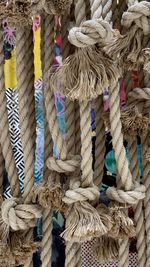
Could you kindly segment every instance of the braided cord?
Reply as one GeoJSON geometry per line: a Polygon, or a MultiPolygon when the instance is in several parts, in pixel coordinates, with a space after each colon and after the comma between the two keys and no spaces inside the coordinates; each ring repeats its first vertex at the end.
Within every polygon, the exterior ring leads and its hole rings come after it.
{"type": "Polygon", "coordinates": [[[1,79],[0,86],[0,113],[1,117],[0,130],[0,141],[2,149],[2,153],[5,160],[5,166],[7,171],[11,189],[13,196],[16,197],[20,194],[20,190],[18,177],[14,158],[11,144],[10,139],[9,127],[7,113],[7,109],[5,93],[4,72],[4,62],[3,43],[3,36],[2,29],[0,29],[0,52],[1,50],[0,57],[0,81],[1,79]]]}
{"type": "MultiPolygon", "coordinates": [[[[41,48],[42,52],[42,63],[45,62],[42,65],[43,75],[43,84],[44,88],[45,98],[45,100],[47,96],[46,93],[48,89],[49,91],[49,71],[52,66],[53,62],[54,54],[53,48],[54,50],[54,18],[53,16],[45,15],[47,16],[43,17],[42,24],[41,40],[42,40],[41,48]]],[[[41,254],[42,262],[42,266],[45,267],[51,266],[52,258],[52,238],[53,220],[52,222],[53,213],[51,207],[49,207],[43,211],[43,228],[42,249],[42,256],[41,254]]],[[[52,140],[50,136],[48,121],[48,117],[46,118],[45,116],[45,145],[44,166],[44,180],[46,180],[47,182],[50,172],[46,165],[47,159],[52,155],[53,151],[52,140]]],[[[48,103],[51,105],[51,102],[48,103]]]]}

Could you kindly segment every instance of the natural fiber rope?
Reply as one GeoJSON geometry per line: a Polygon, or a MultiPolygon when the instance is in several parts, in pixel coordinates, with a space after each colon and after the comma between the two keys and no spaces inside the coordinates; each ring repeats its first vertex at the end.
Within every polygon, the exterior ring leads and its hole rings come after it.
{"type": "MultiPolygon", "coordinates": [[[[146,241],[146,262],[145,267],[146,267],[150,266],[150,228],[150,223],[149,225],[150,219],[150,168],[149,163],[146,159],[145,156],[147,148],[149,145],[149,132],[146,137],[141,138],[142,149],[143,159],[143,178],[144,184],[146,188],[146,195],[144,201],[145,222],[145,227],[146,233],[145,237],[146,241]]],[[[145,86],[150,87],[150,75],[147,73],[145,73],[144,81],[145,85],[145,86]]],[[[148,105],[150,104],[148,100],[148,105]]]]}
{"type": "MultiPolygon", "coordinates": [[[[123,145],[123,138],[121,130],[120,113],[120,101],[119,86],[118,84],[114,91],[113,89],[115,88],[110,88],[110,114],[111,130],[113,147],[115,151],[115,155],[116,159],[119,178],[118,185],[119,183],[121,187],[122,185],[126,190],[130,190],[132,185],[132,178],[129,169],[128,164],[125,153],[125,149],[123,145]]],[[[124,267],[128,266],[129,263],[128,258],[128,252],[129,254],[128,247],[128,242],[124,241],[120,243],[119,254],[119,267],[124,267]]]]}
{"type": "Polygon", "coordinates": [[[75,6],[75,14],[76,26],[79,27],[84,20],[85,22],[86,17],[85,16],[85,10],[86,8],[85,1],[83,0],[78,1],[80,0],[74,0],[75,6]]]}
{"type": "Polygon", "coordinates": [[[143,159],[143,178],[144,184],[146,187],[146,196],[144,200],[144,204],[145,220],[145,225],[146,233],[145,237],[146,241],[146,262],[145,266],[148,267],[150,263],[149,252],[150,254],[150,238],[148,234],[150,231],[149,220],[150,216],[149,207],[149,187],[149,182],[150,172],[149,163],[145,158],[145,154],[147,150],[147,148],[149,144],[149,134],[147,134],[147,136],[141,138],[142,149],[143,159]]]}
{"type": "MultiPolygon", "coordinates": [[[[50,68],[51,68],[53,64],[54,54],[54,17],[52,16],[47,15],[42,19],[41,40],[42,42],[41,47],[42,55],[41,59],[44,64],[42,62],[43,76],[43,88],[47,88],[49,91],[49,80],[50,68]]],[[[46,207],[48,208],[43,211],[43,224],[42,231],[43,229],[42,248],[42,252],[41,256],[42,262],[42,267],[47,267],[51,266],[52,260],[52,238],[53,220],[52,222],[53,213],[51,207],[46,207]]],[[[46,163],[49,157],[52,156],[53,152],[53,148],[52,141],[50,135],[47,119],[46,115],[45,118],[45,145],[44,166],[44,173],[43,171],[44,180],[47,181],[50,174],[50,170],[47,167],[46,163]]]]}
{"type": "MultiPolygon", "coordinates": [[[[19,115],[20,121],[21,135],[22,145],[24,153],[24,162],[25,166],[24,173],[25,171],[24,189],[24,193],[23,195],[24,199],[24,203],[30,203],[32,198],[31,193],[32,188],[34,184],[34,163],[35,141],[35,117],[34,106],[35,108],[34,101],[34,79],[33,56],[33,35],[25,29],[21,29],[23,30],[18,29],[16,36],[16,50],[17,76],[18,86],[17,84],[19,99],[19,115]],[[26,54],[26,47],[25,45],[27,41],[30,46],[28,48],[31,52],[26,54]],[[27,59],[28,55],[30,55],[30,59],[27,59]],[[29,101],[28,103],[28,97],[31,97],[29,101]],[[30,129],[31,125],[32,121],[32,130],[30,129]],[[30,40],[30,36],[31,34],[31,43],[30,40]],[[30,108],[30,113],[28,109],[28,108],[30,108]]],[[[28,240],[32,239],[33,232],[30,228],[26,236],[28,240]]],[[[32,262],[31,258],[26,262],[25,267],[32,266],[32,262]]],[[[29,31],[33,31],[30,28],[29,31]]]]}
{"type": "MultiPolygon", "coordinates": [[[[134,219],[136,224],[136,228],[137,244],[136,244],[138,256],[138,266],[140,267],[145,266],[146,260],[146,256],[145,251],[146,251],[145,232],[145,225],[143,213],[142,201],[138,201],[140,202],[134,207],[134,219]]],[[[128,145],[130,161],[130,166],[131,172],[134,178],[137,179],[138,179],[139,175],[139,171],[137,157],[137,144],[136,140],[130,140],[129,138],[128,145]]]]}
{"type": "Polygon", "coordinates": [[[91,120],[90,111],[91,111],[89,102],[83,101],[81,102],[80,103],[80,118],[81,136],[81,153],[82,159],[81,163],[82,177],[82,186],[83,188],[88,187],[93,185],[93,179],[92,160],[92,144],[91,139],[92,135],[91,128],[91,120]]]}
{"type": "Polygon", "coordinates": [[[104,122],[102,117],[103,111],[103,96],[101,96],[97,98],[95,102],[96,122],[96,142],[95,147],[96,145],[95,152],[95,157],[94,176],[94,182],[96,185],[100,185],[102,181],[103,175],[104,162],[105,148],[105,127],[104,122]]]}
{"type": "MultiPolygon", "coordinates": [[[[94,176],[94,182],[97,186],[98,185],[102,182],[103,174],[104,163],[105,147],[105,127],[104,122],[102,118],[103,108],[103,97],[99,96],[95,101],[96,122],[96,136],[95,153],[95,157],[94,176]]],[[[102,17],[104,19],[109,22],[111,22],[111,18],[112,14],[111,10],[112,2],[111,0],[109,1],[101,0],[103,1],[96,1],[100,3],[98,3],[97,2],[92,0],[91,3],[91,17],[95,19],[98,19],[102,17]]]]}
{"type": "Polygon", "coordinates": [[[7,113],[7,109],[5,93],[4,73],[4,62],[3,43],[3,36],[2,29],[0,29],[0,52],[1,50],[0,57],[0,78],[1,82],[0,83],[0,112],[1,116],[0,131],[0,141],[2,149],[3,156],[5,160],[5,166],[8,173],[8,177],[10,184],[12,195],[16,198],[20,193],[18,176],[16,168],[11,144],[10,139],[9,127],[7,113]]]}
{"type": "Polygon", "coordinates": [[[2,196],[3,192],[3,180],[4,166],[4,160],[2,152],[2,148],[0,144],[0,193],[2,196]]]}
{"type": "MultiPolygon", "coordinates": [[[[78,124],[80,128],[80,123],[79,121],[80,119],[79,110],[75,110],[76,103],[66,99],[65,108],[65,115],[67,130],[67,152],[70,153],[75,154],[75,152],[81,154],[78,152],[81,152],[75,149],[77,144],[75,142],[76,139],[78,142],[78,137],[80,133],[78,126],[78,124]],[[78,116],[79,114],[79,116],[76,122],[76,116],[78,116]],[[77,133],[76,131],[77,128],[77,133]]],[[[77,243],[67,242],[66,243],[66,249],[65,254],[66,252],[65,263],[65,267],[80,267],[81,263],[81,245],[77,243]]],[[[62,24],[62,43],[63,41],[62,55],[64,59],[69,55],[70,45],[70,44],[67,37],[68,36],[68,32],[66,28],[66,25],[68,25],[67,21],[69,21],[69,16],[66,11],[66,16],[63,17],[62,24]]],[[[80,15],[80,19],[83,19],[81,18],[79,10],[77,11],[79,1],[75,1],[75,18],[79,20],[78,18],[80,15]]],[[[81,4],[85,3],[84,2],[84,0],[83,3],[79,3],[81,4]]],[[[82,8],[84,9],[83,5],[82,8]]]]}
{"type": "Polygon", "coordinates": [[[53,141],[54,144],[56,145],[58,153],[61,159],[66,159],[67,153],[66,146],[64,141],[60,133],[60,131],[57,120],[56,119],[57,116],[56,115],[55,101],[53,93],[48,89],[50,88],[44,88],[46,97],[45,100],[45,104],[46,110],[49,126],[49,127],[53,141]],[[51,105],[49,104],[50,102],[51,104],[51,105]]]}
{"type": "Polygon", "coordinates": [[[34,182],[34,154],[33,143],[31,137],[29,125],[29,118],[27,100],[28,102],[28,95],[27,90],[28,84],[26,78],[28,74],[28,69],[26,69],[25,62],[24,61],[26,56],[25,52],[25,48],[24,44],[29,41],[27,40],[26,39],[26,31],[27,30],[23,29],[22,30],[18,30],[16,34],[16,51],[17,73],[18,89],[19,101],[19,113],[20,119],[21,137],[24,154],[25,173],[24,190],[24,200],[26,203],[30,203],[31,199],[31,190],[33,186],[34,182]]]}
{"type": "Polygon", "coordinates": [[[25,45],[26,47],[26,67],[28,70],[28,74],[26,77],[27,87],[28,97],[27,106],[28,104],[29,122],[29,128],[31,132],[30,135],[31,140],[32,138],[33,145],[32,143],[33,152],[33,154],[35,149],[36,143],[36,129],[35,110],[35,105],[34,86],[34,66],[33,43],[33,33],[30,29],[26,31],[26,40],[28,40],[25,45]]]}

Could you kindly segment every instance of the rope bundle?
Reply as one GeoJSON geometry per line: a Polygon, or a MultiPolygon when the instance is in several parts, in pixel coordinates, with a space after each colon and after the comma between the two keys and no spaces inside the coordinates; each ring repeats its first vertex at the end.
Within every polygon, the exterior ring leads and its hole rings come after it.
{"type": "MultiPolygon", "coordinates": [[[[1,67],[0,66],[1,86],[0,91],[1,101],[0,110],[2,117],[0,125],[0,150],[1,162],[0,185],[2,195],[2,171],[4,167],[4,158],[12,193],[12,198],[5,200],[1,197],[0,220],[0,264],[13,266],[21,264],[32,266],[31,257],[36,248],[36,244],[32,240],[33,231],[37,218],[43,217],[42,266],[49,267],[52,260],[52,210],[62,211],[66,219],[65,229],[61,235],[66,242],[66,267],[79,267],[81,263],[80,255],[82,242],[96,238],[95,254],[100,261],[113,260],[119,256],[119,267],[128,266],[128,239],[137,235],[138,261],[140,267],[148,260],[149,238],[146,245],[140,233],[145,236],[144,215],[146,220],[146,230],[149,234],[148,220],[149,216],[148,205],[149,199],[147,190],[149,170],[149,144],[146,138],[149,134],[149,104],[150,90],[148,85],[143,88],[136,88],[128,94],[128,100],[127,107],[122,111],[120,107],[120,86],[119,79],[126,70],[132,70],[143,68],[149,73],[149,49],[142,42],[143,35],[148,36],[150,29],[150,4],[146,1],[128,1],[128,10],[123,13],[121,23],[127,31],[123,36],[111,27],[112,7],[112,1],[91,0],[89,5],[84,0],[75,1],[75,14],[76,26],[68,30],[64,22],[69,22],[70,18],[68,13],[72,0],[37,0],[33,1],[15,0],[7,3],[4,1],[0,3],[0,19],[8,17],[9,22],[17,26],[16,39],[17,71],[20,122],[22,145],[24,153],[24,171],[25,177],[23,194],[20,193],[19,182],[10,142],[4,88],[4,57],[2,52],[0,57],[1,67]],[[33,36],[31,28],[32,18],[37,13],[41,14],[42,19],[41,30],[41,59],[42,63],[45,119],[45,142],[44,173],[43,180],[38,186],[34,186],[35,121],[33,49],[33,36]],[[107,206],[100,202],[100,193],[99,186],[102,182],[105,150],[105,128],[104,119],[111,130],[112,141],[117,167],[117,174],[116,187],[107,188],[106,194],[111,204],[107,206]],[[63,64],[52,75],[50,69],[53,65],[54,53],[54,15],[62,14],[65,10],[62,35],[63,39],[63,64]],[[66,97],[66,119],[68,135],[65,140],[61,133],[57,118],[54,93],[59,91],[61,95],[66,97]],[[144,184],[140,182],[136,155],[136,134],[142,137],[143,155],[145,163],[144,172],[144,184]],[[91,102],[95,98],[96,126],[96,159],[93,171],[91,116],[91,102]],[[103,116],[103,93],[107,88],[109,92],[109,113],[103,116]],[[133,219],[129,218],[127,209],[134,205],[136,228],[135,230],[133,219]],[[131,164],[127,160],[123,137],[127,138],[131,164]],[[146,194],[145,216],[143,212],[142,202],[146,194]],[[70,56],[71,50],[68,41],[74,46],[73,52],[70,56]],[[52,152],[55,145],[57,152],[57,156],[52,152]],[[129,134],[135,139],[132,144],[129,134]],[[29,48],[30,54],[25,55],[29,48]],[[147,244],[146,254],[144,251],[147,244]]],[[[0,41],[1,53],[3,49],[3,37],[1,32],[0,41]]]]}

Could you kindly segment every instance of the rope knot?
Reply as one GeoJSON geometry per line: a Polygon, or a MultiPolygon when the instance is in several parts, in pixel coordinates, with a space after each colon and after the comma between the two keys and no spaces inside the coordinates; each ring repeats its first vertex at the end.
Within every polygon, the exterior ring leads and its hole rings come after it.
{"type": "Polygon", "coordinates": [[[79,47],[81,48],[93,45],[97,43],[103,42],[107,42],[109,40],[114,36],[114,32],[111,27],[109,23],[105,21],[100,19],[95,19],[97,20],[90,20],[83,22],[81,26],[79,27],[73,27],[69,32],[69,34],[68,38],[71,44],[72,44],[77,47],[79,47]]]}
{"type": "Polygon", "coordinates": [[[42,213],[42,209],[37,205],[31,204],[21,204],[19,199],[15,198],[4,200],[1,206],[1,218],[2,226],[6,227],[8,230],[9,232],[9,228],[14,231],[23,230],[25,230],[31,227],[34,227],[36,222],[36,219],[41,217],[42,213]]]}
{"type": "Polygon", "coordinates": [[[138,28],[142,29],[145,35],[148,35],[150,32],[150,3],[146,1],[143,1],[139,3],[136,3],[130,6],[127,11],[123,13],[122,20],[122,25],[126,27],[126,28],[130,28],[133,22],[137,25],[138,28]]]}
{"type": "Polygon", "coordinates": [[[99,199],[100,194],[99,190],[97,186],[89,187],[84,188],[80,187],[80,181],[76,182],[72,188],[72,189],[66,191],[65,196],[62,201],[69,205],[79,201],[92,201],[97,202],[99,199]]]}
{"type": "Polygon", "coordinates": [[[132,205],[133,205],[137,204],[139,200],[141,200],[145,198],[145,190],[146,190],[144,185],[142,185],[137,182],[134,185],[132,190],[126,191],[112,187],[108,188],[106,193],[109,198],[118,202],[121,203],[132,205]]]}
{"type": "Polygon", "coordinates": [[[50,170],[61,173],[67,173],[74,172],[80,165],[81,159],[79,155],[74,155],[76,156],[70,156],[70,158],[68,159],[62,160],[64,159],[55,159],[52,157],[50,157],[47,161],[47,166],[50,170]]]}

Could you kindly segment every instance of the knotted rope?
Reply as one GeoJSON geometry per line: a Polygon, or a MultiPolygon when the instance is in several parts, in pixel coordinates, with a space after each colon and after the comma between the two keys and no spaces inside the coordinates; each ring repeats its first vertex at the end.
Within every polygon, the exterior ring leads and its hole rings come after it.
{"type": "Polygon", "coordinates": [[[68,38],[73,45],[77,47],[74,54],[70,56],[65,60],[63,64],[54,74],[51,79],[51,86],[54,91],[59,90],[61,94],[72,100],[76,99],[85,100],[89,100],[95,98],[103,93],[104,89],[108,87],[110,83],[115,84],[115,83],[119,76],[119,72],[112,63],[112,61],[100,50],[98,50],[94,44],[99,43],[102,45],[107,41],[111,39],[114,33],[109,24],[109,23],[100,19],[91,19],[93,20],[86,21],[81,24],[80,27],[75,27],[70,30],[68,38]],[[101,64],[98,63],[101,62],[101,64]]]}
{"type": "MultiPolygon", "coordinates": [[[[4,64],[3,47],[3,43],[2,32],[1,35],[1,81],[2,79],[1,88],[1,112],[2,116],[1,131],[1,139],[2,149],[5,160],[6,168],[8,171],[8,177],[9,177],[12,194],[15,198],[20,196],[19,182],[12,151],[9,137],[9,133],[7,117],[6,102],[4,90],[4,75],[3,70],[4,64]]],[[[14,220],[12,219],[13,218],[17,218],[17,225],[21,222],[22,226],[24,220],[24,226],[27,222],[29,228],[30,222],[33,228],[33,221],[34,215],[32,215],[32,211],[30,214],[30,208],[26,207],[24,206],[22,211],[21,212],[21,218],[14,216],[15,213],[13,207],[11,210],[7,209],[8,213],[6,212],[5,207],[6,202],[4,200],[1,207],[1,238],[0,236],[2,248],[4,246],[8,247],[8,251],[3,249],[2,250],[0,262],[5,265],[5,264],[9,265],[10,263],[15,265],[17,260],[17,255],[12,253],[12,248],[7,242],[8,233],[11,243],[15,235],[10,232],[11,228],[10,222],[14,220]],[[29,218],[23,218],[24,214],[29,218]],[[29,208],[29,212],[27,211],[29,208]],[[26,223],[25,219],[27,219],[26,223]]],[[[31,242],[26,240],[25,236],[18,236],[18,243],[21,238],[24,245],[28,246],[28,250],[24,255],[22,254],[21,263],[25,263],[25,262],[31,255],[35,249],[35,245],[31,242]]],[[[16,226],[15,220],[13,223],[14,229],[16,226]]],[[[7,200],[10,205],[12,199],[7,200]]],[[[13,249],[18,249],[14,245],[13,249]]],[[[20,211],[18,208],[17,215],[20,211]]],[[[18,205],[16,204],[15,210],[18,205]]],[[[21,251],[20,249],[20,253],[23,253],[21,251]]],[[[34,214],[34,209],[33,212],[34,214]]],[[[22,205],[21,208],[22,209],[22,205]]]]}
{"type": "MultiPolygon", "coordinates": [[[[16,38],[16,46],[17,80],[18,82],[17,89],[19,97],[19,111],[20,119],[21,137],[22,145],[24,153],[25,174],[24,187],[24,192],[23,196],[25,204],[30,204],[32,198],[31,193],[34,183],[34,164],[35,142],[35,118],[34,87],[34,80],[33,45],[33,36],[31,27],[30,29],[23,28],[21,29],[17,29],[16,38]],[[30,53],[26,52],[30,49],[30,53]],[[30,98],[28,102],[28,97],[30,98]],[[32,127],[31,125],[32,122],[32,127]]],[[[28,240],[32,239],[33,232],[32,229],[29,229],[26,237],[28,240]]],[[[32,266],[32,259],[26,262],[25,266],[32,266]]]]}
{"type": "MultiPolygon", "coordinates": [[[[98,188],[93,186],[92,158],[91,133],[91,123],[90,110],[90,106],[86,99],[85,101],[79,102],[80,106],[80,112],[81,120],[80,124],[81,128],[81,152],[82,160],[81,165],[82,175],[81,182],[76,182],[76,181],[72,184],[73,190],[67,191],[63,201],[69,204],[74,203],[73,206],[74,210],[70,207],[70,212],[67,218],[68,228],[64,231],[63,236],[67,241],[71,240],[78,241],[83,241],[95,235],[100,234],[107,231],[104,226],[100,218],[94,209],[90,206],[86,200],[94,200],[96,201],[99,196],[99,192],[98,188]],[[90,211],[89,212],[89,216],[87,217],[87,227],[82,228],[82,220],[78,222],[78,217],[74,222],[73,217],[81,213],[85,214],[86,210],[90,211]],[[93,218],[91,217],[91,211],[93,214],[93,218]],[[93,198],[95,194],[95,200],[93,198]],[[79,189],[81,185],[81,190],[79,189]],[[87,193],[87,197],[86,195],[85,191],[87,193]],[[78,201],[83,201],[79,203],[78,201]],[[73,226],[74,224],[74,230],[73,226]]],[[[78,34],[78,29],[74,28],[69,35],[69,40],[75,45],[80,46],[77,42],[77,37],[74,42],[70,37],[74,32],[78,34]]],[[[84,51],[84,58],[89,48],[85,50],[86,49],[82,50],[82,54],[84,51]]],[[[83,25],[88,25],[88,22],[83,22],[82,26],[83,25]]],[[[87,47],[86,37],[84,47],[87,47]]],[[[95,36],[95,29],[92,29],[92,31],[95,36]]],[[[98,41],[94,41],[88,45],[93,44],[98,41]]],[[[87,33],[87,39],[89,37],[87,33]]],[[[79,78],[79,74],[77,80],[77,82],[79,78]]]]}
{"type": "MultiPolygon", "coordinates": [[[[65,104],[65,111],[66,129],[67,149],[68,153],[76,154],[80,154],[80,149],[78,149],[78,148],[80,144],[80,124],[79,109],[75,110],[76,103],[66,99],[65,104]],[[76,117],[77,115],[77,119],[76,121],[76,117]],[[79,144],[78,146],[78,142],[79,140],[79,144]]],[[[66,242],[65,259],[65,266],[68,267],[79,267],[81,264],[81,247],[79,243],[66,242]]],[[[62,52],[63,60],[69,55],[70,49],[70,44],[68,40],[68,27],[69,19],[70,17],[68,12],[66,12],[63,17],[62,20],[62,52]]],[[[77,1],[79,0],[75,1],[75,9],[74,14],[75,12],[76,21],[80,19],[77,18],[83,19],[82,16],[85,5],[84,1],[77,1]]],[[[75,173],[75,174],[79,180],[80,170],[80,169],[77,169],[75,173]]],[[[71,181],[69,184],[70,190],[72,189],[71,181]]]]}
{"type": "Polygon", "coordinates": [[[115,58],[119,59],[121,65],[126,69],[131,70],[140,68],[141,64],[142,64],[141,59],[142,43],[142,39],[143,33],[146,37],[149,34],[150,30],[150,6],[149,2],[145,1],[140,2],[136,1],[130,3],[129,1],[128,10],[122,14],[122,25],[129,30],[127,32],[124,36],[119,35],[115,37],[113,41],[105,48],[109,55],[113,56],[115,58]]]}

